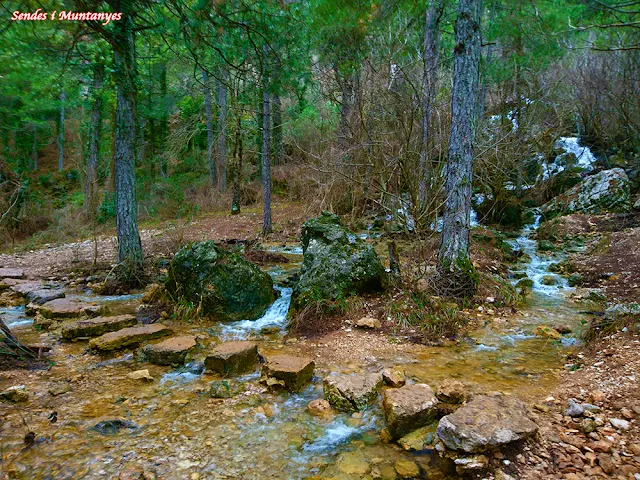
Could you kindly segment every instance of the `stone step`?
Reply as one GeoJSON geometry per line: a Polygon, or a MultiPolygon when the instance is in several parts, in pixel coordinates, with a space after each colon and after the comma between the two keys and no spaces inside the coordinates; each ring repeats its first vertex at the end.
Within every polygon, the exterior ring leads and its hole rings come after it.
{"type": "Polygon", "coordinates": [[[258,355],[258,351],[256,343],[247,341],[230,341],[218,345],[214,349],[206,358],[204,363],[206,368],[219,374],[225,376],[233,376],[254,371],[258,366],[259,360],[258,355]]]}
{"type": "Polygon", "coordinates": [[[171,334],[172,330],[161,324],[151,324],[142,326],[125,328],[117,331],[107,333],[99,337],[92,339],[89,343],[89,348],[99,351],[109,351],[129,347],[136,346],[145,341],[160,338],[171,334]]]}
{"type": "Polygon", "coordinates": [[[267,358],[266,362],[263,366],[262,372],[267,378],[275,380],[285,388],[290,391],[298,391],[312,379],[315,365],[311,359],[289,355],[275,355],[267,358]]]}
{"type": "Polygon", "coordinates": [[[143,349],[144,354],[149,362],[160,365],[166,365],[183,364],[187,354],[194,350],[197,344],[195,336],[189,335],[175,337],[169,338],[158,343],[146,345],[143,349]]]}
{"type": "Polygon", "coordinates": [[[106,333],[120,330],[129,327],[136,326],[137,322],[135,315],[119,315],[108,317],[97,317],[92,319],[82,320],[66,323],[62,327],[61,335],[64,340],[70,340],[85,337],[94,337],[102,335],[106,333]]]}

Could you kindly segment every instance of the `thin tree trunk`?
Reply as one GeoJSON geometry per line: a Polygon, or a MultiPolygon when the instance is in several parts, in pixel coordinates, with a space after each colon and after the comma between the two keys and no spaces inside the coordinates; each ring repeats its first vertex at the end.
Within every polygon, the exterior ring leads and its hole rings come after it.
{"type": "Polygon", "coordinates": [[[341,151],[345,152],[349,146],[349,142],[350,120],[352,115],[353,105],[353,85],[350,80],[346,78],[342,78],[339,82],[342,88],[340,118],[340,122],[338,132],[338,144],[341,151]]]}
{"type": "Polygon", "coordinates": [[[454,65],[454,80],[452,96],[452,118],[446,175],[446,197],[441,240],[438,261],[438,274],[440,287],[446,295],[466,296],[474,293],[477,286],[476,274],[470,259],[469,237],[472,184],[473,148],[478,97],[479,69],[481,43],[480,36],[481,0],[459,0],[455,32],[454,65]]]}
{"type": "Polygon", "coordinates": [[[227,88],[224,82],[227,78],[225,70],[221,72],[224,79],[222,80],[216,78],[216,101],[218,109],[217,136],[217,149],[216,153],[218,169],[218,187],[221,193],[226,191],[227,175],[226,171],[227,167],[227,88]]]}
{"type": "Polygon", "coordinates": [[[273,133],[273,161],[274,165],[281,165],[283,157],[283,127],[282,123],[281,100],[279,94],[274,94],[272,98],[273,133]]]}
{"type": "Polygon", "coordinates": [[[92,96],[91,115],[89,131],[89,149],[86,168],[85,199],[86,205],[86,213],[90,216],[95,215],[97,207],[97,172],[99,157],[101,129],[102,115],[102,86],[104,78],[104,64],[99,61],[94,64],[92,96]]]}
{"type": "Polygon", "coordinates": [[[264,123],[263,108],[262,99],[264,96],[264,92],[261,92],[260,100],[260,104],[257,110],[257,122],[256,147],[257,157],[256,162],[258,170],[258,176],[261,181],[263,180],[262,155],[264,138],[263,137],[263,129],[264,123]]]}
{"type": "Polygon", "coordinates": [[[444,0],[431,0],[425,16],[425,32],[423,50],[423,86],[422,109],[422,148],[420,154],[420,170],[418,200],[419,209],[423,209],[426,207],[432,172],[430,154],[430,127],[435,100],[437,76],[438,72],[440,37],[440,20],[443,8],[444,0]]]}
{"type": "MultiPolygon", "coordinates": [[[[479,104],[477,119],[483,119],[486,107],[486,102],[487,82],[486,77],[481,81],[479,104]]],[[[484,71],[487,72],[489,71],[492,62],[493,54],[493,45],[489,44],[487,47],[487,51],[484,71]]],[[[491,12],[489,16],[489,23],[492,24],[495,18],[496,10],[496,6],[497,0],[494,0],[492,3],[491,12]]]]}
{"type": "Polygon", "coordinates": [[[202,81],[203,79],[204,96],[205,112],[207,136],[207,161],[209,172],[209,182],[212,192],[215,188],[216,180],[216,170],[213,153],[214,145],[213,117],[212,102],[212,97],[207,70],[201,67],[202,81]]]}
{"type": "MultiPolygon", "coordinates": [[[[272,232],[271,213],[271,184],[270,161],[270,106],[269,79],[267,74],[263,72],[263,81],[264,85],[263,96],[263,122],[262,135],[263,139],[262,150],[262,165],[263,187],[263,200],[264,204],[263,223],[263,227],[262,231],[265,236],[272,232]]],[[[265,53],[264,57],[266,62],[267,55],[265,46],[265,53]]]]}
{"type": "Polygon", "coordinates": [[[38,158],[37,137],[37,127],[34,123],[33,128],[33,149],[32,153],[33,157],[33,170],[36,171],[38,170],[38,158]]]}
{"type": "Polygon", "coordinates": [[[120,6],[123,10],[122,20],[114,25],[114,57],[116,88],[116,142],[115,163],[116,197],[116,229],[118,240],[118,262],[124,264],[127,269],[127,274],[134,274],[142,267],[143,253],[138,229],[135,172],[134,168],[136,133],[136,98],[137,94],[136,79],[135,44],[133,28],[133,12],[123,1],[120,6]]]}
{"type": "Polygon", "coordinates": [[[65,105],[66,95],[63,89],[60,95],[60,118],[59,123],[58,146],[59,153],[58,162],[58,171],[62,171],[64,168],[64,154],[65,132],[65,105]]]}

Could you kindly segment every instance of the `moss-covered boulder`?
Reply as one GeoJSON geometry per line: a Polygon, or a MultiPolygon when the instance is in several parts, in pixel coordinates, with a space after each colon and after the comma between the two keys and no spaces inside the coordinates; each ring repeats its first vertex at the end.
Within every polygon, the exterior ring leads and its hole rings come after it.
{"type": "Polygon", "coordinates": [[[198,306],[202,314],[221,321],[254,320],[260,317],[275,299],[277,294],[274,289],[271,277],[257,266],[238,255],[220,248],[212,241],[192,243],[182,248],[175,256],[170,265],[166,289],[176,300],[190,302],[198,306]]]}
{"type": "Polygon", "coordinates": [[[310,219],[303,224],[301,239],[304,257],[299,279],[293,290],[292,302],[293,308],[300,308],[308,302],[326,299],[333,300],[355,294],[383,290],[386,273],[373,247],[349,231],[341,222],[337,215],[324,212],[318,217],[310,219]]]}
{"type": "Polygon", "coordinates": [[[546,218],[575,213],[589,213],[596,214],[629,212],[631,208],[630,193],[630,182],[624,170],[620,168],[613,168],[587,178],[563,194],[556,197],[542,207],[542,212],[546,218]]]}

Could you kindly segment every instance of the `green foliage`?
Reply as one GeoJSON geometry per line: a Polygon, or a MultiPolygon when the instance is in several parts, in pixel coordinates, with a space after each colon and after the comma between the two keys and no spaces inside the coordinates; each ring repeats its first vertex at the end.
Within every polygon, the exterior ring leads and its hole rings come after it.
{"type": "Polygon", "coordinates": [[[115,219],[116,213],[116,197],[114,192],[106,191],[104,195],[103,201],[99,208],[99,214],[96,220],[100,223],[105,223],[110,220],[115,219]]]}

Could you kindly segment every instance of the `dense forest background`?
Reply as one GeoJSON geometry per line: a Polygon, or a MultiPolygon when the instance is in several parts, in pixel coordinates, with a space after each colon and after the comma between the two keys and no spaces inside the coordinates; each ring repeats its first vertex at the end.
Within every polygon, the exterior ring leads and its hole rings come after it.
{"type": "MultiPolygon", "coordinates": [[[[227,0],[105,1],[85,0],[46,2],[28,0],[3,2],[0,12],[0,230],[5,247],[28,238],[27,246],[90,236],[114,227],[117,190],[126,191],[140,220],[189,219],[203,211],[234,211],[272,199],[302,201],[313,210],[328,209],[340,214],[401,215],[404,229],[422,231],[432,229],[442,210],[444,173],[450,134],[456,1],[356,0],[227,0]],[[13,11],[123,12],[121,21],[10,21],[13,11]],[[132,157],[135,183],[116,185],[118,157],[132,157]]],[[[540,204],[580,181],[580,167],[568,168],[551,178],[543,173],[557,156],[557,139],[573,135],[596,154],[603,168],[637,163],[640,152],[640,3],[629,0],[487,0],[482,4],[480,82],[477,109],[473,190],[482,221],[518,227],[525,221],[523,209],[540,204]]]]}

